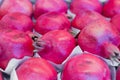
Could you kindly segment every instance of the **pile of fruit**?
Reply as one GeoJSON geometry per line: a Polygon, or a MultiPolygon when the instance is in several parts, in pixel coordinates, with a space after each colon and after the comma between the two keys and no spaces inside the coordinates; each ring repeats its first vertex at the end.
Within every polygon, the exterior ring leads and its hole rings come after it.
{"type": "Polygon", "coordinates": [[[119,67],[120,61],[120,4],[120,0],[105,0],[102,2],[99,0],[1,0],[0,3],[0,80],[40,80],[120,80],[120,65],[119,67]],[[21,62],[16,65],[16,63],[11,64],[12,59],[21,60],[21,62]],[[76,47],[80,48],[78,52],[77,54],[73,54],[76,47]],[[11,71],[9,72],[5,71],[10,67],[11,71]],[[28,57],[27,60],[23,58],[28,57]],[[110,68],[113,67],[114,71],[110,68]],[[83,51],[81,53],[80,49],[83,51]],[[10,74],[17,74],[13,75],[10,74]]]}

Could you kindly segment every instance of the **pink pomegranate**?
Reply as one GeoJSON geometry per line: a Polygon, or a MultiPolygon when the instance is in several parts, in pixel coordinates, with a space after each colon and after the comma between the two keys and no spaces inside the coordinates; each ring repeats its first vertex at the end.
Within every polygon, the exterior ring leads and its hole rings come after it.
{"type": "Polygon", "coordinates": [[[85,10],[87,11],[83,11],[79,12],[73,20],[72,22],[72,26],[76,28],[81,30],[90,23],[100,19],[105,19],[105,17],[104,17],[98,13],[94,11],[93,11],[85,10]]]}
{"type": "Polygon", "coordinates": [[[120,14],[115,15],[114,17],[112,17],[110,22],[113,24],[116,29],[120,32],[120,21],[119,23],[120,19],[120,14]]]}
{"type": "Polygon", "coordinates": [[[61,80],[111,80],[110,70],[106,63],[104,61],[97,57],[91,54],[80,54],[82,55],[77,55],[73,57],[69,60],[67,61],[63,69],[62,75],[61,76],[61,80]]]}
{"type": "Polygon", "coordinates": [[[96,11],[100,13],[102,12],[102,6],[100,2],[98,1],[100,0],[72,0],[70,7],[70,10],[74,13],[76,14],[80,12],[80,11],[89,10],[96,11]]]}
{"type": "Polygon", "coordinates": [[[30,0],[4,0],[0,8],[0,19],[5,15],[8,13],[15,12],[20,12],[25,14],[29,16],[31,16],[33,11],[32,10],[32,2],[31,4],[30,0]]]}
{"type": "Polygon", "coordinates": [[[51,31],[45,34],[40,38],[38,40],[36,43],[38,43],[35,45],[39,46],[38,50],[40,51],[38,52],[42,58],[44,58],[58,64],[61,64],[69,55],[72,51],[75,46],[76,43],[74,38],[71,34],[64,30],[53,30],[55,31],[51,31]]]}
{"type": "Polygon", "coordinates": [[[12,29],[14,29],[26,32],[27,31],[32,31],[33,29],[33,23],[31,19],[31,18],[24,14],[19,12],[13,12],[15,13],[10,13],[5,15],[1,20],[0,23],[1,21],[1,25],[7,25],[5,27],[12,29]]]}
{"type": "Polygon", "coordinates": [[[67,5],[63,0],[37,0],[35,4],[34,15],[35,18],[37,18],[41,15],[45,13],[53,11],[63,13],[67,12],[67,8],[68,10],[67,5]]]}
{"type": "Polygon", "coordinates": [[[103,15],[107,17],[113,17],[115,15],[120,13],[120,0],[108,0],[108,3],[107,1],[103,8],[103,15]]]}
{"type": "Polygon", "coordinates": [[[120,56],[120,52],[118,48],[120,45],[120,37],[117,31],[112,27],[110,23],[104,20],[98,20],[86,26],[81,32],[78,37],[78,43],[82,50],[85,51],[91,52],[91,53],[99,55],[105,58],[114,58],[120,56]]]}
{"type": "Polygon", "coordinates": [[[41,58],[31,58],[29,59],[19,66],[16,71],[17,73],[18,79],[21,80],[57,80],[57,71],[45,60],[41,58]]]}
{"type": "Polygon", "coordinates": [[[6,31],[0,34],[1,38],[0,39],[0,68],[1,68],[5,69],[8,63],[11,58],[17,58],[19,59],[24,57],[25,56],[33,56],[33,50],[34,48],[32,44],[33,43],[31,38],[26,34],[23,32],[15,30],[17,31],[15,31],[11,30],[13,31],[8,30],[10,31],[6,31]]]}
{"type": "Polygon", "coordinates": [[[67,30],[71,29],[70,28],[71,23],[70,22],[66,16],[64,14],[56,12],[49,12],[43,15],[38,18],[36,23],[35,28],[36,31],[41,34],[44,34],[50,31],[55,30],[65,30],[63,29],[67,30]]]}
{"type": "Polygon", "coordinates": [[[120,67],[118,67],[116,74],[116,80],[120,80],[120,67]]]}
{"type": "Polygon", "coordinates": [[[0,71],[0,80],[3,80],[2,73],[0,71]]]}

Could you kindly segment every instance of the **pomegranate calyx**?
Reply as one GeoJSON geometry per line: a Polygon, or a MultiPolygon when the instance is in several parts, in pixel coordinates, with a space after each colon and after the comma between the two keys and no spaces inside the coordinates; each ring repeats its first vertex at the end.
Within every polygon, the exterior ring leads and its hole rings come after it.
{"type": "Polygon", "coordinates": [[[111,56],[114,58],[120,59],[120,53],[114,52],[115,53],[111,56]]]}
{"type": "Polygon", "coordinates": [[[112,63],[112,66],[116,66],[120,65],[120,63],[119,59],[115,57],[111,57],[110,59],[112,63]]]}
{"type": "Polygon", "coordinates": [[[36,39],[33,45],[35,47],[35,51],[33,52],[40,52],[38,51],[43,50],[46,43],[43,41],[36,39]]]}
{"type": "Polygon", "coordinates": [[[38,52],[43,50],[47,48],[47,49],[51,49],[52,47],[51,43],[48,39],[48,41],[43,40],[41,37],[38,37],[34,43],[33,46],[34,44],[35,50],[34,52],[38,52]]]}
{"type": "Polygon", "coordinates": [[[33,41],[37,41],[38,37],[39,36],[34,35],[31,37],[33,41]]]}
{"type": "Polygon", "coordinates": [[[69,14],[66,14],[66,15],[69,20],[73,19],[73,16],[69,14]]]}

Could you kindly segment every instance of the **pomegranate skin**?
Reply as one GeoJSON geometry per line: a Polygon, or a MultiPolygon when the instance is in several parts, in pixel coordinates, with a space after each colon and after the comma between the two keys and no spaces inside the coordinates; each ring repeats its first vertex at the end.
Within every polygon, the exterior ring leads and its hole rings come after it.
{"type": "Polygon", "coordinates": [[[21,80],[57,80],[57,71],[45,60],[41,58],[31,58],[29,59],[19,66],[16,71],[17,73],[18,79],[21,80]]]}
{"type": "Polygon", "coordinates": [[[40,41],[39,45],[43,48],[41,49],[40,49],[38,53],[39,53],[41,57],[51,61],[57,64],[61,64],[69,55],[72,51],[73,49],[76,45],[76,43],[74,37],[68,32],[64,30],[53,30],[55,31],[51,31],[42,36],[39,41],[40,41]]]}
{"type": "Polygon", "coordinates": [[[4,1],[1,6],[0,9],[0,19],[5,15],[8,13],[15,12],[20,12],[25,14],[29,16],[31,16],[33,11],[32,6],[32,2],[31,4],[30,0],[4,0],[4,1]]]}
{"type": "Polygon", "coordinates": [[[81,30],[90,23],[95,21],[99,19],[105,19],[105,17],[104,17],[100,14],[94,11],[93,11],[85,10],[87,11],[82,11],[77,14],[73,20],[71,24],[72,24],[72,26],[76,28],[81,30]]]}
{"type": "Polygon", "coordinates": [[[41,15],[45,13],[55,11],[55,12],[66,13],[68,8],[67,9],[67,4],[62,0],[37,0],[35,4],[34,15],[35,18],[37,18],[41,15]]]}
{"type": "Polygon", "coordinates": [[[33,23],[31,19],[31,18],[24,14],[19,12],[15,12],[13,13],[9,13],[4,16],[1,20],[1,25],[5,25],[3,24],[7,25],[4,27],[6,27],[13,30],[18,30],[26,32],[27,31],[32,31],[33,29],[33,23]]]}
{"type": "Polygon", "coordinates": [[[66,62],[65,67],[64,65],[63,71],[61,76],[61,80],[111,80],[110,70],[106,63],[104,61],[97,57],[91,54],[80,54],[82,55],[77,55],[72,58],[66,62]]]}
{"type": "Polygon", "coordinates": [[[15,58],[20,59],[24,57],[25,56],[33,56],[33,50],[34,48],[32,44],[33,43],[31,38],[26,34],[23,32],[15,30],[17,31],[15,31],[11,30],[13,31],[6,31],[0,34],[1,38],[0,39],[0,68],[1,68],[5,69],[10,59],[15,58]]]}
{"type": "Polygon", "coordinates": [[[0,80],[3,80],[1,71],[0,74],[0,80]]]}
{"type": "Polygon", "coordinates": [[[112,17],[110,22],[111,22],[118,31],[119,33],[120,31],[120,21],[119,23],[120,19],[120,14],[116,14],[116,15],[112,17]]]}
{"type": "Polygon", "coordinates": [[[70,5],[70,9],[73,13],[78,14],[80,11],[89,10],[95,11],[101,13],[102,11],[102,7],[101,3],[97,0],[72,0],[71,4],[70,5]]]}
{"type": "Polygon", "coordinates": [[[120,80],[120,67],[118,67],[116,74],[116,80],[120,80]]]}
{"type": "Polygon", "coordinates": [[[56,12],[48,12],[48,13],[43,15],[38,18],[34,29],[39,33],[43,35],[44,34],[50,31],[55,30],[69,30],[71,25],[70,21],[68,19],[64,14],[56,12]]]}
{"type": "Polygon", "coordinates": [[[115,15],[120,13],[120,0],[108,0],[108,1],[103,7],[103,11],[102,12],[104,16],[112,18],[110,17],[113,17],[115,15]]]}
{"type": "Polygon", "coordinates": [[[120,38],[118,32],[112,27],[110,23],[104,20],[98,20],[88,25],[82,30],[81,31],[81,32],[78,37],[78,43],[82,50],[85,51],[92,52],[90,53],[96,54],[105,58],[110,58],[112,54],[113,56],[114,54],[114,52],[119,53],[118,49],[117,48],[120,44],[120,38]]]}

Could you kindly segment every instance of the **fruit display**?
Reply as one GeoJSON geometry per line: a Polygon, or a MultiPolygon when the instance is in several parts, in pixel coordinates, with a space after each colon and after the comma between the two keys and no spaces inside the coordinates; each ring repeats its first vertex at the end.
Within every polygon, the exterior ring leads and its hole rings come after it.
{"type": "Polygon", "coordinates": [[[120,1],[118,0],[0,0],[0,80],[119,80],[120,68],[120,22],[119,24],[120,19],[120,15],[119,11],[120,1]]]}

